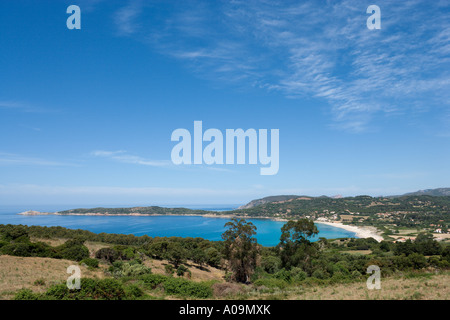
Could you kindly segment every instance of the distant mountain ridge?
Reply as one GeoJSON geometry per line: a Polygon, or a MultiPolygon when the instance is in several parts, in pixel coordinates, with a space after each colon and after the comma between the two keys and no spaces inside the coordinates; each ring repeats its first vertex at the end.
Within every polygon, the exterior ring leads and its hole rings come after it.
{"type": "Polygon", "coordinates": [[[257,199],[253,200],[246,204],[239,207],[237,208],[240,209],[246,209],[254,207],[260,205],[273,202],[286,201],[287,201],[301,197],[302,196],[296,195],[280,195],[276,196],[270,196],[259,199],[257,199]]]}
{"type": "MultiPolygon", "coordinates": [[[[247,209],[255,207],[261,205],[269,203],[280,202],[285,202],[294,200],[298,199],[306,200],[310,199],[328,197],[324,196],[317,197],[302,195],[279,195],[277,196],[270,196],[259,199],[253,200],[246,204],[239,207],[238,209],[247,209]]],[[[385,196],[387,198],[395,198],[405,196],[425,195],[436,196],[450,196],[450,188],[437,188],[433,189],[429,189],[421,190],[414,192],[407,193],[400,195],[385,196]]],[[[344,198],[339,195],[331,197],[329,198],[344,198]]]]}
{"type": "MultiPolygon", "coordinates": [[[[434,189],[429,189],[421,190],[414,192],[404,194],[401,196],[410,196],[421,195],[440,196],[450,196],[450,188],[436,188],[434,189]]],[[[395,197],[399,197],[397,196],[392,196],[395,197]]]]}

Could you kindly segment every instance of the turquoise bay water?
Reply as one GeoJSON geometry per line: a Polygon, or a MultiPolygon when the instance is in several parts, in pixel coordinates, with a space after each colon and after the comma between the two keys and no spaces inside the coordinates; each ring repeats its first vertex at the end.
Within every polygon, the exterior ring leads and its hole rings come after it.
{"type": "MultiPolygon", "coordinates": [[[[195,216],[61,216],[53,215],[29,216],[17,215],[18,210],[11,214],[10,210],[0,209],[0,224],[14,224],[48,226],[60,226],[72,229],[79,229],[88,230],[95,233],[105,232],[106,233],[133,234],[137,236],[146,235],[153,237],[157,236],[162,237],[177,236],[182,237],[199,237],[210,240],[221,240],[221,234],[225,231],[224,224],[230,220],[226,218],[222,218],[195,216]]],[[[257,239],[259,243],[265,246],[274,246],[278,244],[284,222],[270,220],[268,219],[246,219],[254,224],[257,228],[257,239]]],[[[311,241],[316,241],[320,237],[330,238],[355,237],[355,233],[339,228],[322,224],[317,224],[320,233],[311,241]]],[[[228,208],[216,208],[217,211],[228,210],[228,208]]]]}

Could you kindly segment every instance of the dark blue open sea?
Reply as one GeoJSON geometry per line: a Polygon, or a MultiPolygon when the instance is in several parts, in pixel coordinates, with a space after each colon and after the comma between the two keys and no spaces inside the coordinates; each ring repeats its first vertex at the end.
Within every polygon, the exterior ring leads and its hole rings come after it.
{"type": "MultiPolygon", "coordinates": [[[[146,235],[153,237],[159,236],[164,237],[172,236],[187,237],[199,237],[210,240],[221,240],[221,234],[225,231],[224,224],[230,219],[224,218],[193,216],[63,216],[53,215],[31,216],[18,215],[17,213],[29,210],[34,210],[46,212],[51,212],[68,209],[79,208],[80,206],[69,207],[65,206],[50,206],[14,207],[0,206],[0,224],[14,224],[48,226],[60,226],[72,229],[80,229],[87,230],[97,233],[105,232],[106,233],[133,234],[137,236],[146,235]]],[[[265,246],[274,246],[278,244],[284,222],[262,219],[246,219],[254,224],[257,228],[257,242],[265,246]]],[[[320,233],[311,241],[316,241],[320,237],[328,238],[355,237],[355,233],[339,228],[322,224],[317,224],[320,233]]],[[[231,210],[236,207],[229,206],[184,206],[193,209],[199,209],[219,211],[231,210]]]]}

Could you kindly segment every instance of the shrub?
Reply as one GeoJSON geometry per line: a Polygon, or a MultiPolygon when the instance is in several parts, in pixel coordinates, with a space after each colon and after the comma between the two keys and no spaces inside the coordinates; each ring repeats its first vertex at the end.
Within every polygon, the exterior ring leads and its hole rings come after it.
{"type": "Polygon", "coordinates": [[[233,275],[232,273],[227,271],[224,276],[225,281],[228,282],[232,282],[233,278],[232,280],[233,275]]]}
{"type": "Polygon", "coordinates": [[[290,272],[286,270],[284,268],[282,269],[276,273],[274,275],[275,278],[282,280],[286,282],[290,282],[291,280],[291,276],[290,272]]]}
{"type": "Polygon", "coordinates": [[[146,266],[139,263],[139,261],[123,262],[125,261],[115,261],[111,267],[110,265],[109,271],[113,276],[117,278],[124,277],[135,277],[151,273],[151,268],[146,267],[146,266]]]}
{"type": "Polygon", "coordinates": [[[287,286],[287,282],[283,280],[274,278],[263,278],[256,280],[254,283],[255,286],[263,286],[269,288],[278,288],[282,289],[286,287],[287,286]]]}
{"type": "Polygon", "coordinates": [[[55,248],[57,252],[61,257],[61,258],[69,260],[80,261],[86,258],[89,258],[89,251],[87,247],[83,245],[83,240],[79,239],[72,239],[67,241],[62,245],[55,248]]]}
{"type": "Polygon", "coordinates": [[[73,247],[69,247],[62,250],[61,255],[63,259],[78,261],[80,261],[84,259],[89,257],[89,251],[87,247],[83,246],[71,246],[73,247]]]}
{"type": "Polygon", "coordinates": [[[412,264],[415,270],[416,269],[421,269],[427,266],[427,262],[426,258],[422,255],[417,253],[413,253],[408,257],[412,264]]]}
{"type": "Polygon", "coordinates": [[[30,243],[30,247],[31,253],[32,256],[58,258],[57,251],[56,249],[47,244],[41,242],[38,242],[34,243],[30,243]]]}
{"type": "Polygon", "coordinates": [[[15,300],[37,300],[39,299],[39,295],[34,293],[33,292],[32,290],[28,289],[21,289],[15,294],[14,299],[15,300]]]}
{"type": "Polygon", "coordinates": [[[330,282],[333,283],[343,282],[350,279],[349,278],[348,275],[347,275],[340,271],[338,271],[334,273],[330,279],[330,282]]]}
{"type": "Polygon", "coordinates": [[[69,298],[70,291],[69,290],[65,284],[59,284],[51,286],[47,291],[46,290],[45,296],[50,299],[55,300],[68,300],[69,298]]]}
{"type": "Polygon", "coordinates": [[[213,267],[220,267],[222,258],[222,257],[221,253],[215,248],[211,247],[205,250],[206,260],[207,264],[213,267]]]}
{"type": "Polygon", "coordinates": [[[82,260],[81,259],[80,264],[84,264],[88,266],[89,267],[94,268],[98,268],[99,265],[99,261],[97,259],[93,258],[86,258],[82,260]]]}
{"type": "Polygon", "coordinates": [[[113,248],[118,254],[118,258],[122,260],[131,260],[139,257],[139,255],[136,249],[130,246],[118,245],[119,246],[114,246],[113,248]]]}
{"type": "Polygon", "coordinates": [[[165,273],[168,275],[172,275],[174,271],[174,267],[172,265],[168,264],[166,264],[164,270],[165,268],[165,273]]]}
{"type": "Polygon", "coordinates": [[[167,294],[173,295],[177,295],[185,297],[202,298],[207,298],[212,296],[212,290],[210,286],[206,284],[202,283],[195,282],[179,278],[174,278],[168,277],[164,283],[164,289],[167,294]]]}
{"type": "Polygon", "coordinates": [[[40,278],[40,279],[35,280],[33,284],[36,286],[44,286],[46,284],[45,279],[40,278]]]}
{"type": "Polygon", "coordinates": [[[140,277],[146,287],[153,289],[160,285],[164,288],[165,293],[171,295],[175,295],[184,297],[201,298],[207,298],[212,296],[212,290],[209,284],[196,282],[180,278],[176,278],[155,274],[149,274],[140,277]]]}
{"type": "Polygon", "coordinates": [[[450,262],[446,260],[441,259],[439,262],[438,267],[442,269],[449,269],[450,267],[450,262]]]}
{"type": "Polygon", "coordinates": [[[222,298],[231,297],[243,294],[245,291],[242,285],[234,283],[216,283],[212,285],[213,292],[215,297],[222,298]]]}
{"type": "Polygon", "coordinates": [[[183,276],[185,272],[189,272],[189,270],[186,266],[182,265],[180,265],[177,269],[176,274],[177,272],[177,275],[181,277],[183,276]]]}
{"type": "Polygon", "coordinates": [[[144,292],[143,291],[138,285],[134,284],[131,284],[125,287],[125,291],[127,298],[131,299],[135,299],[140,298],[144,296],[144,292]]]}
{"type": "Polygon", "coordinates": [[[295,282],[299,282],[304,281],[307,277],[308,276],[306,272],[304,272],[301,268],[295,267],[293,268],[292,268],[290,272],[291,274],[291,280],[293,280],[295,282]]]}
{"type": "Polygon", "coordinates": [[[155,288],[162,283],[167,279],[167,277],[162,275],[156,274],[148,274],[146,275],[140,277],[140,278],[144,283],[145,285],[151,289],[153,289],[155,288]]]}
{"type": "Polygon", "coordinates": [[[45,294],[46,297],[50,299],[63,300],[87,300],[91,299],[96,300],[123,300],[126,296],[122,283],[114,279],[91,279],[83,278],[81,281],[81,286],[79,290],[69,290],[65,284],[55,285],[49,288],[45,294]]]}
{"type": "Polygon", "coordinates": [[[99,259],[112,263],[118,259],[119,255],[119,253],[115,250],[111,248],[102,248],[98,250],[95,255],[96,258],[99,259]]]}
{"type": "Polygon", "coordinates": [[[10,243],[9,242],[0,240],[0,254],[1,252],[1,248],[6,245],[10,243]]]}
{"type": "Polygon", "coordinates": [[[134,277],[146,274],[151,273],[151,268],[149,268],[141,264],[133,264],[125,263],[122,268],[122,275],[125,276],[129,276],[134,277]]]}
{"type": "Polygon", "coordinates": [[[30,257],[32,256],[31,251],[31,247],[29,243],[11,243],[6,245],[1,248],[1,252],[6,255],[17,256],[26,257],[30,257]]]}
{"type": "Polygon", "coordinates": [[[303,283],[305,285],[313,286],[322,285],[327,283],[327,280],[324,280],[313,277],[307,277],[303,283]]]}
{"type": "Polygon", "coordinates": [[[334,263],[333,270],[333,274],[336,273],[341,273],[345,275],[349,275],[350,273],[348,269],[348,265],[347,263],[343,261],[340,261],[335,264],[334,263]]]}
{"type": "Polygon", "coordinates": [[[8,242],[12,241],[17,242],[29,242],[30,240],[26,226],[18,225],[17,226],[11,225],[5,225],[2,231],[4,240],[8,241],[8,242]]]}
{"type": "Polygon", "coordinates": [[[329,278],[329,274],[319,269],[315,270],[312,274],[312,277],[323,280],[329,278]]]}
{"type": "Polygon", "coordinates": [[[265,272],[270,273],[268,274],[273,274],[279,271],[281,264],[281,259],[275,256],[266,256],[261,259],[261,266],[265,272]]]}

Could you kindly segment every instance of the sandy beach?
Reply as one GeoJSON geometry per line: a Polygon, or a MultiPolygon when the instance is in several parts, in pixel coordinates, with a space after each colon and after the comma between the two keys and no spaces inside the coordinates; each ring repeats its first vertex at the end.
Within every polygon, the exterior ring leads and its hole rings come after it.
{"type": "Polygon", "coordinates": [[[375,227],[365,227],[357,226],[345,225],[339,222],[338,222],[337,222],[315,221],[315,223],[328,225],[344,229],[348,231],[355,232],[357,237],[360,238],[368,238],[372,237],[373,238],[379,242],[383,240],[383,238],[375,227]]]}

